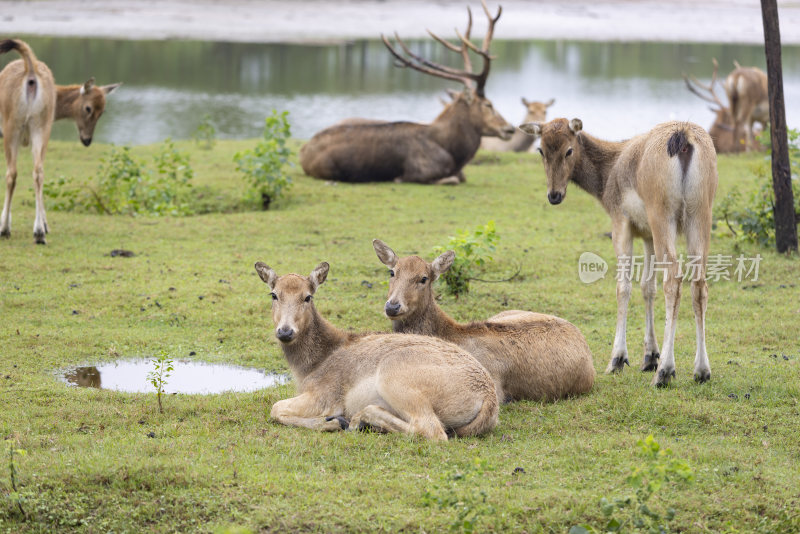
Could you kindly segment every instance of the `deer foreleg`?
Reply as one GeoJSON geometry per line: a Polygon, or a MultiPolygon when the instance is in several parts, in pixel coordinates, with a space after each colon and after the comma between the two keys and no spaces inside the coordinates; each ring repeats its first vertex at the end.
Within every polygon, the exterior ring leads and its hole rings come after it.
{"type": "Polygon", "coordinates": [[[660,354],[655,332],[654,317],[654,302],[656,291],[656,276],[652,269],[652,263],[654,252],[654,248],[652,240],[644,239],[644,271],[641,280],[641,288],[645,306],[645,321],[644,354],[641,370],[643,372],[656,370],[660,354]]]}
{"type": "Polygon", "coordinates": [[[626,220],[614,221],[612,237],[618,263],[616,292],[617,302],[617,317],[615,337],[611,358],[605,372],[608,374],[622,371],[625,364],[629,364],[626,340],[626,330],[628,303],[631,295],[633,258],[632,236],[629,224],[626,220]]]}
{"type": "Polygon", "coordinates": [[[296,397],[279,401],[273,405],[270,414],[270,418],[283,425],[302,427],[320,431],[339,431],[347,427],[342,415],[343,411],[326,415],[320,413],[318,399],[309,393],[304,393],[296,397]]]}

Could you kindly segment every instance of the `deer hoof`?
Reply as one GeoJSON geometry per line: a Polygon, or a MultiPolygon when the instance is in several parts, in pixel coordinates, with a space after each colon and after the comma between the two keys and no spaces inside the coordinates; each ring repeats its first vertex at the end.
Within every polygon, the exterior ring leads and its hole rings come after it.
{"type": "Polygon", "coordinates": [[[695,371],[694,376],[694,380],[698,383],[704,383],[710,380],[711,374],[709,369],[703,369],[701,370],[695,371]]]}
{"type": "Polygon", "coordinates": [[[646,372],[655,371],[658,366],[658,361],[660,357],[660,353],[654,351],[645,355],[641,368],[640,368],[642,372],[646,372]]]}
{"type": "Polygon", "coordinates": [[[11,234],[10,229],[2,229],[4,230],[0,231],[0,237],[5,238],[10,238],[11,234]]]}
{"type": "Polygon", "coordinates": [[[666,387],[669,385],[672,378],[675,378],[676,374],[674,368],[672,369],[661,369],[657,370],[652,382],[652,385],[660,388],[662,387],[666,387]]]}
{"type": "Polygon", "coordinates": [[[623,354],[624,355],[619,355],[612,358],[607,367],[605,372],[608,374],[617,373],[622,371],[625,365],[630,365],[628,360],[627,355],[623,354]]]}
{"type": "Polygon", "coordinates": [[[349,422],[342,416],[329,416],[331,417],[326,417],[326,421],[330,421],[334,420],[338,421],[339,424],[342,430],[346,430],[349,426],[349,422]]]}
{"type": "Polygon", "coordinates": [[[34,232],[34,235],[35,243],[43,245],[46,244],[45,233],[42,231],[36,231],[38,232],[34,232]]]}

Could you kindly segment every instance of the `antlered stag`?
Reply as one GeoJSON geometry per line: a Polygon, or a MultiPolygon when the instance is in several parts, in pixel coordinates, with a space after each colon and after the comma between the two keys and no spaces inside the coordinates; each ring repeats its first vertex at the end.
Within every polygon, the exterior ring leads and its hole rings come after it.
{"type": "Polygon", "coordinates": [[[275,402],[269,416],[282,424],[324,431],[354,430],[369,426],[380,431],[412,434],[435,440],[447,440],[448,432],[460,436],[474,436],[490,431],[498,422],[498,401],[491,377],[475,359],[455,345],[429,337],[392,334],[356,334],[338,329],[318,314],[313,302],[313,295],[326,278],[330,266],[324,261],[307,277],[291,273],[280,277],[263,262],[254,265],[260,277],[271,288],[272,312],[276,334],[297,383],[298,396],[275,402]]]}
{"type": "Polygon", "coordinates": [[[705,343],[705,317],[708,295],[705,273],[712,219],[712,205],[718,180],[715,153],[711,137],[699,125],[682,122],[668,122],[657,126],[649,132],[621,142],[602,141],[583,132],[581,120],[560,118],[544,124],[534,123],[522,125],[523,130],[542,137],[540,149],[547,179],[548,200],[552,204],[561,204],[567,192],[567,185],[571,181],[598,199],[612,219],[612,239],[618,263],[616,336],[607,373],[621,371],[627,362],[626,321],[633,275],[633,237],[643,238],[645,252],[641,286],[646,306],[646,320],[643,371],[657,370],[652,384],[664,387],[675,376],[674,341],[683,274],[676,253],[677,233],[684,233],[687,241],[696,329],[695,381],[704,382],[710,378],[710,368],[705,343]],[[662,351],[659,355],[653,319],[653,303],[656,290],[655,273],[662,270],[666,307],[666,322],[662,351]]]}
{"type": "Polygon", "coordinates": [[[321,131],[302,147],[299,156],[301,165],[306,174],[320,179],[353,182],[388,181],[428,184],[457,184],[465,180],[462,169],[474,156],[484,135],[509,139],[515,130],[493,107],[485,95],[484,88],[490,71],[491,59],[489,48],[495,25],[501,14],[501,7],[493,18],[482,0],[483,8],[489,20],[487,32],[480,49],[469,40],[472,18],[469,8],[469,21],[465,35],[458,33],[460,45],[455,45],[431,33],[432,37],[449,49],[461,53],[465,69],[460,70],[432,62],[416,54],[396,35],[396,40],[402,51],[398,51],[386,38],[382,36],[385,45],[397,61],[398,66],[407,67],[432,76],[462,83],[465,87],[431,124],[358,120],[349,120],[321,131]],[[478,54],[483,60],[482,72],[474,73],[471,67],[470,50],[478,54]]]}
{"type": "Polygon", "coordinates": [[[48,228],[43,198],[44,159],[54,119],[73,118],[77,123],[80,137],[85,147],[90,145],[95,124],[105,108],[105,95],[114,90],[119,84],[97,88],[92,78],[84,85],[66,86],[56,86],[51,72],[47,65],[37,59],[29,45],[21,40],[8,39],[0,42],[0,54],[15,50],[21,55],[22,59],[11,62],[0,73],[0,112],[7,169],[6,174],[6,193],[0,223],[0,236],[10,237],[11,205],[17,177],[17,157],[20,146],[26,146],[30,144],[33,156],[33,180],[35,192],[36,214],[33,230],[36,243],[45,245],[48,228]]]}
{"type": "Polygon", "coordinates": [[[432,286],[433,282],[452,265],[455,255],[453,251],[447,251],[430,263],[416,256],[400,258],[385,243],[376,239],[372,242],[377,256],[390,270],[389,294],[384,309],[386,316],[392,320],[393,330],[400,333],[433,336],[456,344],[476,358],[489,372],[494,381],[499,400],[507,401],[527,399],[536,400],[553,400],[584,393],[591,389],[595,376],[592,355],[584,337],[574,325],[558,317],[519,310],[504,311],[486,320],[461,325],[447,315],[435,302],[432,286]]]}
{"type": "MultiPolygon", "coordinates": [[[[493,137],[482,137],[480,148],[484,150],[503,152],[526,152],[531,150],[535,141],[535,137],[527,134],[517,128],[512,136],[508,141],[493,137]]],[[[521,123],[536,122],[544,122],[546,118],[547,109],[554,104],[555,99],[551,99],[547,102],[529,101],[523,97],[521,100],[526,109],[526,115],[521,123]]]]}

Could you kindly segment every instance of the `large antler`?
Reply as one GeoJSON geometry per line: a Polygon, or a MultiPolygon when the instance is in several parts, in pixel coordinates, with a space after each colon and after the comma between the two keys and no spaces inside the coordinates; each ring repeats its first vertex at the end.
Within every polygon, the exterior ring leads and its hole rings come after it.
{"type": "Polygon", "coordinates": [[[726,108],[714,91],[714,86],[717,82],[718,68],[718,63],[716,59],[712,58],[714,67],[710,84],[706,85],[702,84],[695,76],[688,76],[684,72],[683,78],[688,88],[691,92],[705,101],[717,105],[721,109],[726,108]],[[708,94],[701,93],[698,88],[705,90],[708,94]],[[693,82],[695,86],[692,85],[693,82]]]}
{"type": "Polygon", "coordinates": [[[428,33],[438,42],[450,50],[461,54],[464,65],[463,71],[432,62],[412,52],[396,32],[395,39],[404,54],[399,53],[385,36],[381,35],[383,42],[397,60],[396,65],[402,67],[409,67],[413,69],[430,75],[463,83],[467,88],[474,88],[478,96],[484,96],[484,88],[489,73],[492,56],[488,53],[493,35],[495,25],[502,13],[502,6],[499,7],[496,16],[492,17],[484,0],[481,0],[483,9],[488,19],[488,28],[481,48],[476,47],[470,40],[470,35],[472,27],[472,15],[471,10],[468,6],[468,22],[465,34],[455,31],[460,41],[460,47],[440,37],[429,30],[428,33]],[[470,49],[483,58],[483,65],[480,73],[473,73],[469,53],[470,49]]]}

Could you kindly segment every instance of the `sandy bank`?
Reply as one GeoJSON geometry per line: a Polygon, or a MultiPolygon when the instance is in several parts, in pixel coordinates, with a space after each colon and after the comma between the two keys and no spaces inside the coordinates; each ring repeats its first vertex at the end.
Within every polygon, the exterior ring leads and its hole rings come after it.
{"type": "MultiPolygon", "coordinates": [[[[454,26],[463,26],[466,0],[423,1],[419,0],[265,0],[199,1],[177,0],[86,0],[33,0],[29,1],[0,1],[0,35],[82,36],[125,39],[190,39],[250,42],[327,42],[378,37],[380,33],[398,32],[408,38],[426,36],[425,27],[449,37],[454,26]]],[[[497,39],[569,39],[590,40],[764,43],[759,0],[703,0],[605,0],[560,2],[556,0],[503,0],[504,14],[496,32],[497,39]]],[[[800,44],[800,2],[779,1],[783,44],[800,44]]],[[[476,19],[480,32],[485,22],[481,15],[476,19]]],[[[470,2],[480,12],[478,0],[470,2]]]]}

